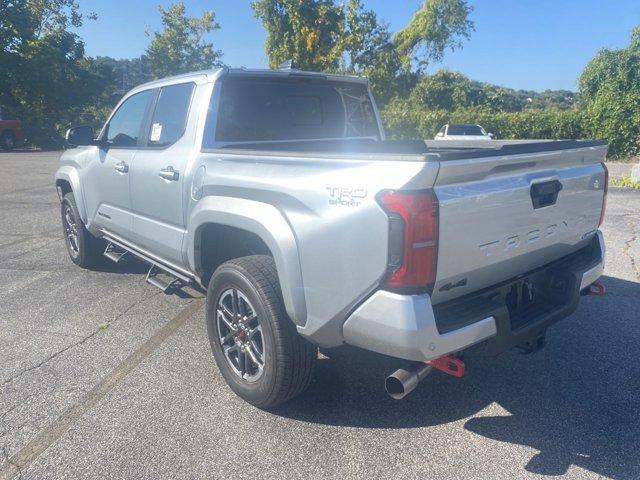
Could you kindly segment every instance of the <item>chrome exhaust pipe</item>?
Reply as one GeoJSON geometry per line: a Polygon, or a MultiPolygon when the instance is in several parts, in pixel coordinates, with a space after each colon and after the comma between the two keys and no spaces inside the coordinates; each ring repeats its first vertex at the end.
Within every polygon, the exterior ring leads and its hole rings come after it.
{"type": "Polygon", "coordinates": [[[422,362],[414,362],[403,368],[399,369],[385,379],[385,389],[388,395],[397,400],[402,399],[417,387],[417,385],[434,369],[429,365],[422,362]]]}

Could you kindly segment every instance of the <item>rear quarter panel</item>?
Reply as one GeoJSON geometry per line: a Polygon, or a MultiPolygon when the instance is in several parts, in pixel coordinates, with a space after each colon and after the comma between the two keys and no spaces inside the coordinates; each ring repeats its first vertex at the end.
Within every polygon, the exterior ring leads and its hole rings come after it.
{"type": "MultiPolygon", "coordinates": [[[[268,155],[233,154],[221,151],[201,154],[198,163],[206,169],[202,198],[210,196],[246,199],[260,204],[273,205],[289,227],[295,241],[295,254],[286,257],[298,263],[301,285],[290,285],[292,295],[300,295],[305,307],[306,316],[298,326],[301,333],[313,336],[314,340],[323,346],[333,346],[342,343],[342,323],[347,314],[378,285],[386,270],[388,218],[376,201],[376,195],[383,189],[428,188],[434,183],[438,163],[387,161],[361,159],[317,158],[268,155]]],[[[291,266],[279,265],[278,270],[281,277],[291,266]]],[[[192,200],[191,211],[197,210],[197,201],[192,200]]],[[[253,212],[247,210],[246,214],[249,218],[253,212]]]]}

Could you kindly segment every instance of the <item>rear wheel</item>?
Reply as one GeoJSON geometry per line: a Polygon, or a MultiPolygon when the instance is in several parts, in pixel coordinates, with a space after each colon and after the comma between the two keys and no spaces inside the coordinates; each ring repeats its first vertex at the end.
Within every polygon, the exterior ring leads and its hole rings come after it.
{"type": "Polygon", "coordinates": [[[67,250],[72,261],[77,265],[83,268],[90,268],[99,265],[101,261],[101,256],[105,247],[104,241],[92,235],[85,227],[81,219],[75,200],[73,193],[70,192],[64,195],[61,205],[61,213],[63,229],[67,250]]]}
{"type": "Polygon", "coordinates": [[[211,277],[207,294],[207,329],[215,361],[221,373],[232,390],[243,399],[260,408],[271,408],[292,398],[302,392],[310,383],[317,355],[317,348],[300,336],[285,311],[274,262],[270,256],[256,255],[232,260],[221,265],[211,277]]]}
{"type": "Polygon", "coordinates": [[[5,150],[12,150],[15,146],[15,137],[13,133],[9,131],[4,131],[0,137],[0,146],[5,150]]]}

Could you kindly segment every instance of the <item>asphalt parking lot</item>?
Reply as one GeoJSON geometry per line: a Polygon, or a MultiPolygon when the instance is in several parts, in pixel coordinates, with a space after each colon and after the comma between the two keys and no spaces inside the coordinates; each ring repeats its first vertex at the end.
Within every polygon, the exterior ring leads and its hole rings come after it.
{"type": "Polygon", "coordinates": [[[460,381],[435,373],[402,402],[389,399],[382,389],[383,378],[400,363],[348,348],[329,353],[320,361],[312,387],[301,397],[271,413],[256,410],[233,395],[216,370],[206,338],[201,293],[168,296],[144,282],[145,267],[135,262],[91,272],[79,269],[68,260],[59,225],[59,206],[53,183],[58,153],[0,153],[0,328],[0,478],[48,479],[75,478],[367,478],[510,479],[565,475],[572,478],[640,479],[640,192],[611,188],[604,230],[608,248],[605,298],[584,297],[576,314],[550,329],[547,348],[534,355],[504,354],[497,358],[470,355],[467,376],[460,381]]]}

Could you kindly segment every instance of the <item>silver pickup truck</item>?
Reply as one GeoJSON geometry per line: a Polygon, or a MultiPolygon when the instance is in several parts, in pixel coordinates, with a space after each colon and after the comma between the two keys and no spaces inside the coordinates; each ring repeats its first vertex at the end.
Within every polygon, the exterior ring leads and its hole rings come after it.
{"type": "Polygon", "coordinates": [[[230,387],[242,398],[261,408],[272,407],[302,392],[311,380],[318,348],[348,344],[414,363],[387,379],[389,394],[400,399],[432,368],[456,370],[455,362],[466,349],[480,344],[496,353],[514,347],[530,352],[542,347],[547,327],[575,311],[580,295],[592,290],[603,270],[604,244],[600,230],[607,192],[606,143],[599,141],[450,142],[385,140],[380,118],[366,79],[289,70],[222,69],[159,80],[133,89],[120,102],[98,135],[88,126],[73,127],[66,135],[70,147],[63,155],[54,180],[60,197],[64,233],[71,261],[88,269],[105,256],[116,262],[130,254],[149,263],[148,281],[167,292],[187,284],[207,290],[206,314],[208,333],[215,361],[230,387]]]}

